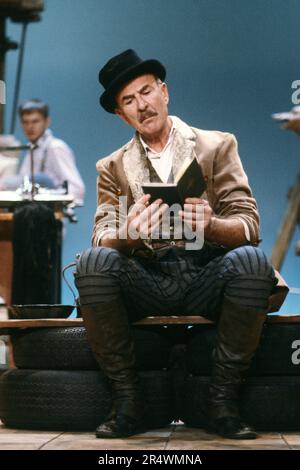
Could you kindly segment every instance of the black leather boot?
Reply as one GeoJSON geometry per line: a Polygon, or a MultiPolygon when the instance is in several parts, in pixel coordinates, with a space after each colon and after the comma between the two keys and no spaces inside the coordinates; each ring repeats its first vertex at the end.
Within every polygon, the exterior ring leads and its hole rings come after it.
{"type": "Polygon", "coordinates": [[[145,423],[144,419],[145,407],[139,386],[137,374],[135,368],[135,360],[134,347],[130,332],[126,310],[118,299],[107,303],[103,303],[81,306],[81,310],[87,333],[88,340],[98,363],[103,371],[109,378],[111,383],[113,407],[106,421],[100,424],[96,430],[96,437],[103,438],[110,438],[127,437],[145,430],[145,423]]]}
{"type": "Polygon", "coordinates": [[[266,318],[266,311],[259,311],[256,309],[232,303],[224,296],[223,307],[218,326],[217,340],[213,354],[213,369],[211,379],[210,390],[209,431],[230,439],[253,439],[258,436],[255,432],[241,421],[238,406],[238,394],[243,374],[249,367],[253,356],[258,346],[261,334],[262,327],[266,318]]]}

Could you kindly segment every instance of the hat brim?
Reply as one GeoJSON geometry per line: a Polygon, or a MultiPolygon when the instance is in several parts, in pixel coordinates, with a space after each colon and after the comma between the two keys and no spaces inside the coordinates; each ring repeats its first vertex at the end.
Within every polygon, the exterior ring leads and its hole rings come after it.
{"type": "Polygon", "coordinates": [[[295,114],[294,114],[290,112],[284,112],[282,113],[276,113],[271,115],[271,116],[274,120],[283,121],[290,120],[295,117],[295,114]]]}
{"type": "Polygon", "coordinates": [[[138,64],[126,70],[123,74],[119,75],[117,79],[113,81],[110,85],[100,97],[99,101],[101,106],[108,112],[114,114],[116,105],[115,101],[115,97],[118,91],[131,80],[141,75],[149,73],[153,74],[159,78],[164,81],[166,74],[166,70],[164,66],[157,60],[153,59],[149,59],[138,64]]]}
{"type": "Polygon", "coordinates": [[[279,113],[276,113],[271,115],[273,119],[280,121],[296,120],[300,119],[300,106],[294,106],[291,110],[291,111],[279,113]]]}

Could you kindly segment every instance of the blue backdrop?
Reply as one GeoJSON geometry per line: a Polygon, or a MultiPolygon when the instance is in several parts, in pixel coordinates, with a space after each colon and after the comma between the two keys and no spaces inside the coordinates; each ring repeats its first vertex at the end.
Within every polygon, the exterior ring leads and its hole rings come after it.
{"type": "MultiPolygon", "coordinates": [[[[294,182],[299,169],[300,142],[293,133],[283,132],[270,117],[270,113],[291,109],[292,81],[300,79],[299,56],[300,32],[300,1],[293,0],[182,0],[48,0],[41,22],[29,25],[20,98],[39,97],[50,103],[54,133],[68,142],[75,151],[79,168],[85,181],[87,190],[85,207],[77,210],[79,222],[76,226],[68,224],[63,253],[63,264],[71,262],[75,255],[90,244],[93,217],[96,206],[96,175],[95,164],[98,158],[105,156],[131,138],[132,131],[114,116],[105,113],[98,105],[98,98],[102,90],[97,80],[99,67],[112,56],[127,48],[134,48],[145,58],[158,58],[167,66],[167,81],[171,96],[170,111],[196,127],[233,132],[238,138],[241,157],[259,206],[262,220],[262,248],[270,255],[286,204],[287,191],[294,182]]],[[[294,245],[300,234],[297,229],[282,271],[291,286],[299,287],[300,259],[294,256],[294,245]]],[[[7,53],[6,82],[7,89],[6,132],[9,126],[16,70],[17,52],[7,53]]],[[[290,294],[281,312],[300,313],[300,296],[290,294]]],[[[8,21],[8,36],[14,40],[20,40],[21,26],[8,21]]],[[[72,297],[64,285],[63,302],[72,302],[72,297]]],[[[17,137],[25,140],[18,125],[17,137]]]]}

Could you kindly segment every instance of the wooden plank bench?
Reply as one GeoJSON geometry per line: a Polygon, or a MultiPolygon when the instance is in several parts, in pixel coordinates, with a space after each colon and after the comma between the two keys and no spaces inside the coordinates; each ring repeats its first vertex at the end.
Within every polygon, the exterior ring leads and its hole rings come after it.
{"type": "MultiPolygon", "coordinates": [[[[69,319],[30,319],[18,320],[12,319],[4,320],[0,320],[0,335],[5,335],[9,336],[20,330],[35,328],[48,328],[71,327],[80,327],[84,326],[83,318],[71,318],[69,319]]],[[[214,324],[214,322],[199,315],[200,316],[149,316],[132,324],[135,325],[142,326],[161,325],[203,325],[214,324]]],[[[274,315],[269,315],[266,322],[273,324],[300,323],[300,315],[274,315]]],[[[14,368],[14,362],[12,352],[11,343],[9,340],[8,344],[9,366],[14,368]]]]}
{"type": "MultiPolygon", "coordinates": [[[[9,334],[13,333],[13,330],[28,328],[71,327],[77,327],[84,326],[83,318],[72,318],[70,319],[44,319],[32,320],[28,319],[20,320],[0,320],[0,334],[9,334]]],[[[190,325],[213,324],[214,322],[199,315],[200,316],[149,316],[132,324],[140,326],[157,325],[180,325],[185,324],[190,325]]],[[[300,323],[300,315],[279,315],[269,315],[267,319],[268,323],[300,323]]]]}

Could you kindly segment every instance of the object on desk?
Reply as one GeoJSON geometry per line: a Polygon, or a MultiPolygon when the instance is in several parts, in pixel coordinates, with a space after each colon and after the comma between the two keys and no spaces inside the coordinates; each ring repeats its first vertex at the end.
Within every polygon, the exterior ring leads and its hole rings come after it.
{"type": "MultiPolygon", "coordinates": [[[[43,189],[39,193],[35,195],[34,200],[37,202],[44,202],[50,205],[58,205],[62,207],[72,204],[74,200],[73,196],[65,194],[61,194],[56,191],[56,192],[43,189]]],[[[4,207],[8,208],[10,207],[14,207],[23,201],[28,199],[18,190],[16,191],[0,191],[0,207],[4,207]]]]}

